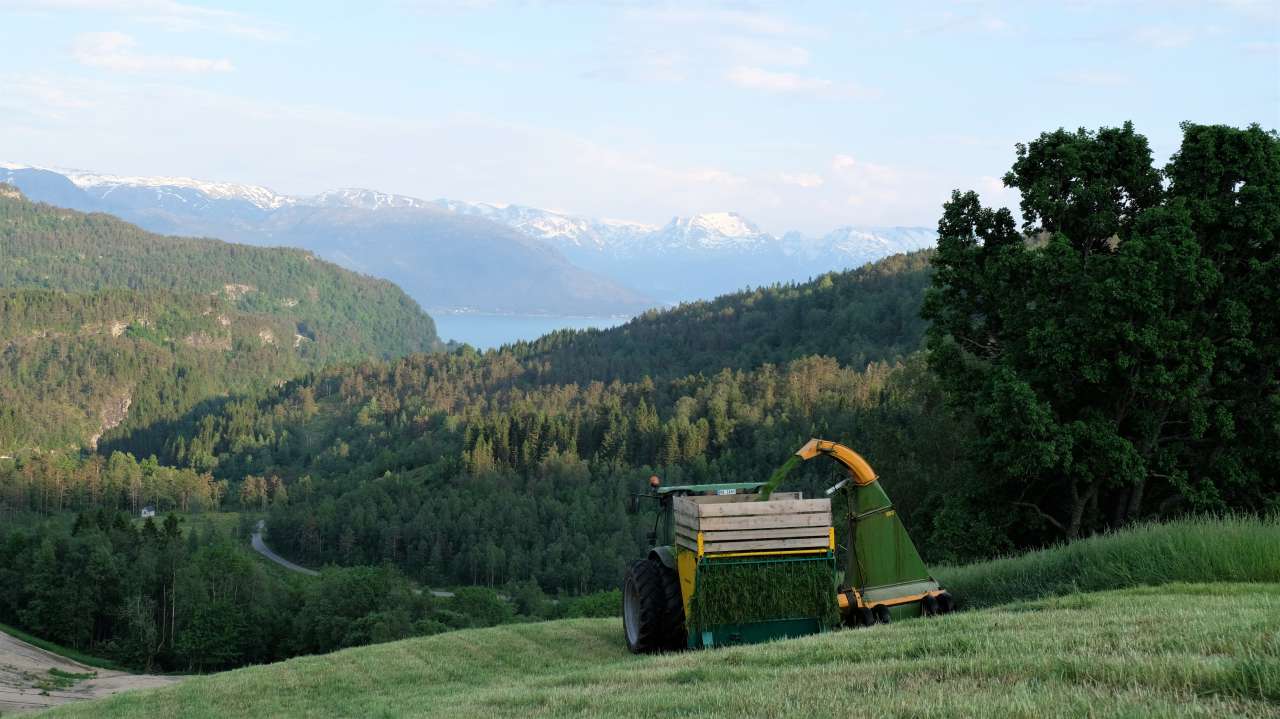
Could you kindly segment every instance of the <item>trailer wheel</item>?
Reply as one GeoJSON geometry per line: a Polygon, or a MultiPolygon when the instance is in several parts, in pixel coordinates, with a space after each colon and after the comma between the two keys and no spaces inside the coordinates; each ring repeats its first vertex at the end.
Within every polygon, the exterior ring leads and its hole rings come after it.
{"type": "Polygon", "coordinates": [[[942,592],[936,597],[937,605],[937,610],[938,614],[948,614],[954,610],[954,598],[947,592],[942,592]]]}
{"type": "Polygon", "coordinates": [[[888,607],[882,604],[872,607],[872,612],[873,612],[877,621],[883,624],[890,624],[892,619],[891,614],[888,607]]]}
{"type": "Polygon", "coordinates": [[[681,649],[685,645],[683,608],[677,574],[663,565],[659,560],[649,558],[634,561],[628,568],[623,583],[623,610],[624,632],[629,650],[634,653],[651,653],[681,649]]]}

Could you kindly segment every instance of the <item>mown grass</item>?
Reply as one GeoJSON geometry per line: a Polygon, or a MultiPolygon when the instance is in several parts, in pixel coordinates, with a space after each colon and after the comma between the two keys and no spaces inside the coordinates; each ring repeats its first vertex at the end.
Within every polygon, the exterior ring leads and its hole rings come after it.
{"type": "Polygon", "coordinates": [[[392,716],[487,717],[819,716],[1004,717],[1083,716],[1276,716],[1280,711],[1280,586],[1269,584],[1179,584],[1063,597],[761,645],[639,658],[626,653],[617,619],[568,620],[462,631],[194,678],[173,687],[124,694],[96,702],[59,708],[51,716],[122,717],[392,716]]]}
{"type": "Polygon", "coordinates": [[[120,671],[128,671],[126,668],[110,660],[89,655],[74,649],[68,648],[32,635],[20,629],[0,623],[0,630],[14,637],[46,651],[85,665],[104,669],[120,671]]]}
{"type": "Polygon", "coordinates": [[[1014,601],[1093,591],[1179,582],[1280,582],[1280,518],[1265,519],[1249,518],[1200,518],[1167,523],[1142,525],[1023,555],[957,567],[935,567],[934,576],[954,595],[963,609],[995,606],[1014,601]]]}
{"type": "Polygon", "coordinates": [[[460,631],[191,679],[179,685],[60,708],[56,716],[135,717],[373,716],[510,717],[794,716],[1013,717],[1074,716],[1280,716],[1280,523],[1274,520],[1208,519],[1142,527],[1022,556],[937,572],[966,605],[985,609],[761,645],[638,658],[626,652],[618,619],[567,620],[460,631]]]}

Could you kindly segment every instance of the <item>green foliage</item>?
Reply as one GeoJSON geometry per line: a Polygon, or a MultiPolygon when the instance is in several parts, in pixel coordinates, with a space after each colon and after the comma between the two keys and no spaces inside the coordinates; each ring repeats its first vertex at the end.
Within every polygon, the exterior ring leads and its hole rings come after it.
{"type": "Polygon", "coordinates": [[[615,588],[610,590],[602,591],[580,596],[561,598],[556,617],[577,618],[621,617],[622,608],[621,591],[615,588]]]}
{"type": "Polygon", "coordinates": [[[1156,586],[1173,582],[1207,583],[1254,582],[1280,583],[1280,518],[1258,520],[1235,517],[1187,519],[1168,523],[1140,525],[1021,555],[957,567],[935,567],[935,575],[964,608],[988,607],[1023,600],[1137,586],[1156,586]]]}
{"type": "Polygon", "coordinates": [[[955,193],[945,206],[932,284],[922,312],[929,321],[930,364],[942,379],[952,406],[975,424],[969,455],[985,467],[982,481],[951,501],[958,518],[999,507],[1000,533],[1022,544],[1085,534],[1179,511],[1236,509],[1266,511],[1280,494],[1274,467],[1280,453],[1280,344],[1276,316],[1280,275],[1280,136],[1263,130],[1185,125],[1183,147],[1164,172],[1169,184],[1163,188],[1145,139],[1128,124],[1119,129],[1047,133],[1023,147],[1005,183],[1020,190],[1028,240],[1016,230],[1011,213],[982,207],[975,193],[955,193]]]}
{"type": "Polygon", "coordinates": [[[725,295],[712,300],[685,303],[671,310],[652,310],[619,327],[603,330],[562,331],[503,349],[518,358],[545,383],[572,383],[676,379],[688,375],[717,372],[722,369],[747,370],[766,364],[780,365],[799,357],[817,355],[836,357],[846,366],[861,368],[872,362],[891,361],[919,350],[926,325],[918,313],[930,275],[930,252],[922,251],[889,257],[856,269],[826,274],[805,283],[776,285],[725,295]]]}
{"type": "Polygon", "coordinates": [[[690,612],[685,622],[691,631],[700,632],[719,624],[736,624],[779,619],[816,618],[826,627],[835,627],[839,622],[833,578],[835,566],[826,558],[784,561],[772,560],[705,560],[699,563],[694,594],[690,601],[690,612]]]}
{"type": "Polygon", "coordinates": [[[101,510],[75,517],[56,517],[0,533],[0,619],[71,649],[12,632],[49,650],[97,666],[118,669],[120,664],[144,670],[209,671],[421,635],[453,628],[490,625],[533,618],[515,613],[515,606],[486,588],[462,588],[453,599],[435,601],[392,567],[329,568],[314,578],[279,573],[240,543],[215,530],[182,534],[180,519],[170,514],[158,529],[153,522],[138,531],[129,515],[101,510]]]}
{"type": "Polygon", "coordinates": [[[139,462],[130,454],[115,452],[106,458],[100,455],[81,456],[75,453],[21,453],[13,460],[0,463],[0,509],[29,510],[45,515],[70,510],[124,509],[136,514],[147,505],[159,511],[204,512],[218,508],[226,489],[226,482],[216,482],[208,473],[162,466],[152,458],[139,462]]]}

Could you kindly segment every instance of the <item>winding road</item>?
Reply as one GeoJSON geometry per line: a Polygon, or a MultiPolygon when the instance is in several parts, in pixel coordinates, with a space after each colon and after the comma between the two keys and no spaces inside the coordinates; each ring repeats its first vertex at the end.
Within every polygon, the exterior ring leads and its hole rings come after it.
{"type": "Polygon", "coordinates": [[[289,570],[312,576],[318,576],[319,572],[302,567],[287,560],[277,554],[267,547],[262,538],[262,534],[264,530],[264,521],[260,519],[251,538],[251,542],[253,549],[272,561],[289,570]]]}
{"type": "MultiPolygon", "coordinates": [[[[252,548],[272,561],[287,569],[310,576],[318,576],[319,572],[295,564],[277,554],[268,547],[262,538],[265,521],[260,519],[251,538],[252,548]]],[[[428,589],[429,594],[435,597],[444,598],[450,598],[455,596],[453,592],[442,590],[428,589]]],[[[415,592],[421,593],[423,589],[414,589],[415,592]]],[[[504,600],[509,598],[500,595],[504,600]]]]}

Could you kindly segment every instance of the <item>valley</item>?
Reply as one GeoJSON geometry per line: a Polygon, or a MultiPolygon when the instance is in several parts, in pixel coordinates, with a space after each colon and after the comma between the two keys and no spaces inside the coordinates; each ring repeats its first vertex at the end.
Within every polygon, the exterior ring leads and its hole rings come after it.
{"type": "MultiPolygon", "coordinates": [[[[195,166],[215,177],[257,173],[324,184],[393,177],[460,197],[489,186],[593,208],[635,208],[645,221],[503,203],[424,199],[357,187],[290,195],[255,184],[0,164],[0,710],[66,716],[1275,716],[1280,696],[1280,153],[1280,134],[1256,124],[1166,123],[1144,136],[1133,123],[1047,130],[1014,145],[999,174],[969,158],[985,141],[910,132],[911,145],[942,146],[974,167],[949,175],[942,157],[900,168],[847,154],[844,141],[907,152],[881,131],[742,142],[733,136],[816,93],[838,108],[856,88],[801,75],[822,56],[792,49],[777,72],[737,64],[713,72],[738,91],[787,95],[764,113],[730,115],[673,170],[646,156],[646,133],[607,120],[616,99],[579,91],[594,138],[557,153],[552,138],[486,145],[483,160],[401,140],[423,123],[378,120],[376,132],[341,133],[355,113],[323,114],[324,142],[266,141],[195,166]],[[371,169],[348,137],[395,147],[394,171],[371,169]],[[937,225],[856,224],[861,214],[927,218],[937,225]],[[635,144],[632,161],[592,144],[609,136],[635,144]],[[742,162],[733,171],[702,165],[731,150],[742,162]],[[938,190],[956,177],[977,190],[938,190]]],[[[165,68],[214,84],[249,64],[142,49],[123,33],[91,32],[74,39],[74,63],[162,94],[165,68]]],[[[149,4],[193,40],[246,34],[238,13],[149,4]]],[[[183,172],[162,141],[123,149],[114,162],[183,172]]],[[[339,87],[365,58],[329,51],[306,80],[339,87]]],[[[313,120],[280,104],[244,112],[256,125],[313,120]]],[[[185,96],[194,119],[222,102],[208,86],[185,96]]],[[[80,100],[39,87],[41,97],[86,123],[80,100]]],[[[738,11],[657,22],[739,26],[738,11]]],[[[422,70],[444,96],[460,76],[422,70]]],[[[535,100],[523,92],[485,96],[511,108],[535,100]]],[[[613,78],[628,94],[655,80],[613,78]]],[[[748,34],[790,35],[786,27],[753,25],[748,34]]],[[[577,61],[573,82],[601,83],[577,61]]],[[[480,133],[528,133],[515,121],[480,133]]],[[[409,107],[417,84],[399,83],[409,107]]],[[[421,53],[397,66],[431,65],[421,53]]]]}

